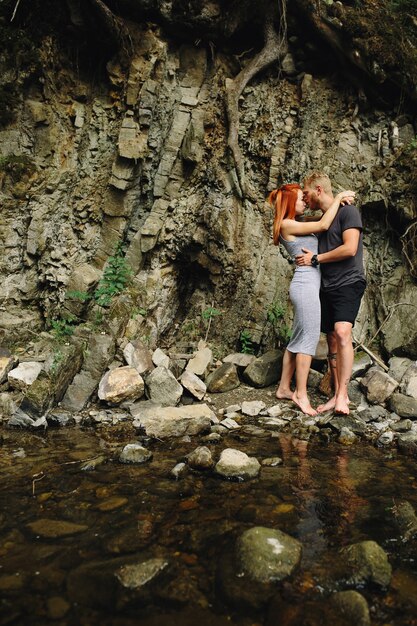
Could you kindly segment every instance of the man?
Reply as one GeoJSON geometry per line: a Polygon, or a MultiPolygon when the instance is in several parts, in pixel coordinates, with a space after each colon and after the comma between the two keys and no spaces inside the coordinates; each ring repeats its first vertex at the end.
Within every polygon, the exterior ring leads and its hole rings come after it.
{"type": "MultiPolygon", "coordinates": [[[[326,403],[317,407],[318,413],[333,409],[337,414],[349,414],[348,386],[352,371],[354,355],[352,341],[352,330],[366,285],[363,262],[362,221],[358,209],[352,205],[341,206],[329,230],[319,234],[318,255],[313,255],[311,251],[303,249],[304,254],[296,257],[296,265],[307,265],[320,266],[321,272],[321,330],[326,333],[329,350],[329,359],[335,390],[334,396],[326,403]]],[[[313,172],[304,181],[304,199],[311,209],[318,209],[325,212],[334,200],[330,179],[327,175],[321,172],[313,172]]]]}

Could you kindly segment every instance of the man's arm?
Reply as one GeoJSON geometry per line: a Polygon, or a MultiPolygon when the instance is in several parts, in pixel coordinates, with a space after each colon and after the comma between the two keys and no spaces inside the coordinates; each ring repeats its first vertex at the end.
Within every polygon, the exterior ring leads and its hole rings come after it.
{"type": "MultiPolygon", "coordinates": [[[[319,263],[328,263],[341,261],[355,256],[359,245],[360,231],[358,228],[351,228],[344,231],[342,235],[343,244],[333,250],[323,253],[318,254],[317,257],[319,263]]],[[[313,252],[305,250],[305,254],[296,256],[295,260],[297,265],[302,265],[307,266],[311,265],[311,259],[313,252]]]]}

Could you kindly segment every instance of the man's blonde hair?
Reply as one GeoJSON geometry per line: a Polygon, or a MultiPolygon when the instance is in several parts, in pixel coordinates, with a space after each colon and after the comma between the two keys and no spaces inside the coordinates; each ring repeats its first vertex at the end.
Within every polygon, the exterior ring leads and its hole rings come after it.
{"type": "Polygon", "coordinates": [[[315,187],[319,185],[323,188],[324,192],[328,194],[332,194],[332,187],[330,179],[328,175],[323,172],[318,171],[314,171],[305,178],[303,183],[304,187],[315,187]]]}

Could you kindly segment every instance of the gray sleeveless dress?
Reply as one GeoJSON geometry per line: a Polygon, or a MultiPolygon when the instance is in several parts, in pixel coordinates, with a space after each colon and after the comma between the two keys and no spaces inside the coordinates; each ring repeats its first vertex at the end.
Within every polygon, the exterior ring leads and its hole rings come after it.
{"type": "MultiPolygon", "coordinates": [[[[319,295],[320,285],[320,269],[310,266],[296,267],[290,287],[289,294],[294,310],[294,319],[291,339],[286,348],[293,353],[300,353],[314,356],[320,335],[320,321],[321,311],[319,295]]],[[[306,248],[316,254],[318,250],[318,238],[312,234],[303,236],[297,236],[295,241],[287,241],[280,236],[279,240],[293,259],[298,254],[302,254],[302,248],[306,248]]]]}

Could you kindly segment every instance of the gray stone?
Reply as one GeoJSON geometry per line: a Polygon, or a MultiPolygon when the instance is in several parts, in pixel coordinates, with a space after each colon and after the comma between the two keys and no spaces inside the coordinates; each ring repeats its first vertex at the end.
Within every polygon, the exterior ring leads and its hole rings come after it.
{"type": "Polygon", "coordinates": [[[413,422],[409,419],[404,419],[390,425],[391,429],[395,432],[407,432],[411,430],[413,425],[413,422]]]}
{"type": "Polygon", "coordinates": [[[223,363],[233,363],[238,369],[241,368],[245,369],[249,365],[255,360],[256,360],[256,356],[254,355],[242,353],[232,353],[223,358],[223,363]]]}
{"type": "Polygon", "coordinates": [[[246,382],[251,385],[258,388],[265,387],[277,382],[281,375],[282,363],[282,350],[271,350],[255,360],[244,370],[243,377],[246,382]]]}
{"type": "Polygon", "coordinates": [[[229,430],[233,430],[238,429],[241,427],[240,426],[232,417],[228,416],[220,422],[220,425],[228,429],[229,430]]]}
{"type": "Polygon", "coordinates": [[[366,423],[371,422],[380,422],[388,419],[390,415],[388,410],[381,406],[375,405],[377,406],[371,406],[368,408],[361,411],[357,414],[358,419],[366,423]]]}
{"type": "Polygon", "coordinates": [[[346,427],[342,427],[338,440],[342,445],[351,445],[357,441],[357,436],[350,429],[346,427]]]}
{"type": "Polygon", "coordinates": [[[186,435],[194,435],[209,430],[212,420],[215,416],[209,407],[205,404],[196,404],[188,406],[178,407],[151,407],[141,410],[139,402],[131,411],[134,418],[133,426],[136,427],[144,428],[147,435],[155,437],[180,437],[186,435]]]}
{"type": "Polygon", "coordinates": [[[255,527],[246,531],[238,538],[236,547],[237,557],[242,573],[254,581],[264,583],[280,581],[291,575],[298,566],[301,560],[302,550],[302,545],[299,541],[279,530],[262,527],[255,527]]]}
{"type": "Polygon", "coordinates": [[[145,344],[139,340],[135,340],[128,343],[124,349],[123,354],[126,361],[130,366],[136,368],[139,374],[143,374],[155,369],[152,360],[152,356],[149,350],[145,344]]]}
{"type": "Polygon", "coordinates": [[[231,363],[224,363],[208,375],[206,382],[208,392],[213,393],[218,393],[230,391],[240,385],[240,381],[237,372],[236,366],[231,363]]]}
{"type": "Polygon", "coordinates": [[[385,551],[374,541],[363,541],[344,548],[340,551],[341,557],[346,568],[347,575],[350,582],[356,585],[361,585],[371,582],[384,587],[388,586],[390,582],[392,573],[392,569],[385,551]]]}
{"type": "Polygon", "coordinates": [[[193,396],[199,400],[203,399],[206,393],[207,388],[206,385],[197,375],[190,371],[185,370],[182,374],[180,380],[181,385],[190,392],[193,396]]]}
{"type": "Polygon", "coordinates": [[[15,389],[25,391],[38,377],[42,369],[42,364],[38,362],[24,362],[26,363],[21,363],[15,368],[10,371],[7,376],[9,384],[15,389]]]}
{"type": "Polygon", "coordinates": [[[144,463],[152,459],[153,455],[151,451],[148,450],[139,444],[135,443],[125,445],[119,457],[119,461],[122,463],[127,464],[131,463],[135,464],[139,464],[144,463]]]}
{"type": "Polygon", "coordinates": [[[417,456],[417,432],[413,431],[408,431],[410,432],[402,433],[398,434],[397,441],[398,449],[403,452],[411,456],[417,456]]]}
{"type": "Polygon", "coordinates": [[[111,370],[105,374],[99,384],[98,395],[99,399],[112,404],[118,404],[126,400],[134,401],[143,396],[145,386],[142,378],[135,368],[129,366],[125,366],[111,370]]]}
{"type": "Polygon", "coordinates": [[[331,597],[331,603],[339,615],[342,622],[344,623],[355,624],[355,626],[370,626],[371,622],[368,605],[366,600],[359,592],[352,590],[351,590],[334,593],[331,597]]]}
{"type": "Polygon", "coordinates": [[[389,399],[389,403],[390,409],[401,417],[406,418],[410,418],[417,419],[417,399],[403,394],[398,393],[394,393],[389,399]]]}
{"type": "Polygon", "coordinates": [[[398,386],[398,382],[377,367],[371,367],[361,381],[361,386],[364,390],[368,401],[375,404],[383,404],[390,396],[398,386]]]}
{"type": "Polygon", "coordinates": [[[371,357],[367,353],[363,352],[355,352],[353,365],[352,372],[352,378],[357,378],[363,376],[366,372],[373,364],[371,357]]]}
{"type": "Polygon", "coordinates": [[[176,464],[172,470],[171,469],[171,474],[175,480],[177,480],[185,476],[188,472],[188,467],[186,463],[182,462],[177,464],[176,464]]]}
{"type": "Polygon", "coordinates": [[[172,406],[178,404],[183,392],[183,388],[177,381],[174,376],[166,367],[158,366],[146,377],[146,387],[148,397],[154,402],[162,406],[172,406]]]}
{"type": "Polygon", "coordinates": [[[257,416],[262,410],[266,408],[266,404],[262,401],[243,401],[241,407],[241,411],[244,415],[251,416],[257,416]]]}
{"type": "Polygon", "coordinates": [[[274,418],[279,416],[283,413],[283,409],[281,405],[277,404],[267,409],[267,412],[270,417],[274,418]]]}
{"type": "Polygon", "coordinates": [[[348,395],[351,402],[357,407],[361,406],[365,401],[366,403],[365,397],[361,390],[360,383],[356,380],[350,380],[348,387],[348,395]]]}
{"type": "Polygon", "coordinates": [[[168,369],[170,364],[170,360],[169,356],[164,353],[160,348],[158,348],[153,352],[152,356],[152,360],[153,364],[157,367],[162,366],[168,369]]]}
{"type": "Polygon", "coordinates": [[[71,412],[58,409],[60,408],[55,408],[47,414],[46,418],[49,426],[54,427],[64,427],[72,425],[75,423],[74,418],[71,412]]]}
{"type": "Polygon", "coordinates": [[[225,478],[232,478],[244,480],[256,477],[259,473],[260,469],[260,465],[257,459],[235,449],[229,448],[223,450],[219,460],[215,467],[216,473],[225,478]]]}
{"type": "Polygon", "coordinates": [[[400,388],[401,392],[417,400],[417,362],[413,362],[407,369],[403,376],[401,380],[401,384],[400,388]]]}
{"type": "Polygon", "coordinates": [[[207,347],[197,351],[197,352],[191,360],[187,363],[186,370],[191,372],[195,374],[200,377],[204,378],[207,372],[209,366],[212,360],[212,351],[207,347]]]}
{"type": "Polygon", "coordinates": [[[70,386],[69,386],[61,403],[61,407],[69,411],[79,412],[85,408],[91,396],[98,385],[98,381],[91,376],[89,372],[80,372],[75,377],[70,386]]]}
{"type": "Polygon", "coordinates": [[[388,374],[398,382],[402,382],[401,381],[405,373],[408,368],[412,363],[410,359],[403,357],[393,357],[388,360],[389,369],[388,374]]]}
{"type": "Polygon", "coordinates": [[[200,470],[204,470],[211,469],[214,465],[214,463],[210,449],[205,446],[200,446],[188,455],[187,456],[187,462],[189,466],[193,469],[200,470]]]}

